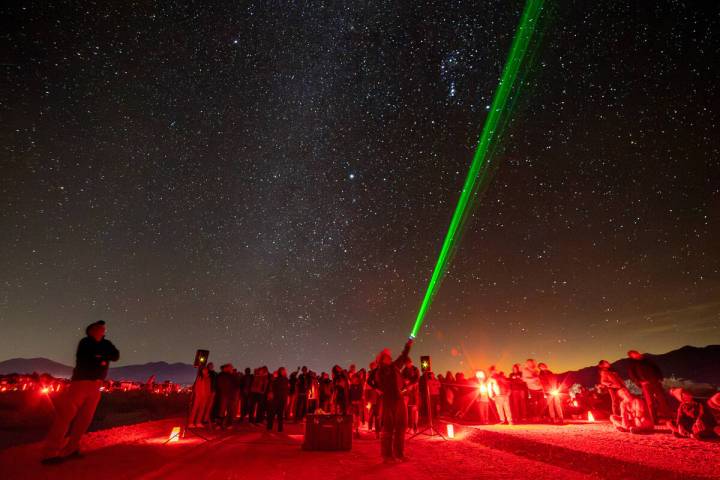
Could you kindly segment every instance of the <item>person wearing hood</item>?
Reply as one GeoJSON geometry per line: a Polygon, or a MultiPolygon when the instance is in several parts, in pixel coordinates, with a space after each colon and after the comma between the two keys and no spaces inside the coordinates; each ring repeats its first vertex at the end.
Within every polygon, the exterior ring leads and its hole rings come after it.
{"type": "Polygon", "coordinates": [[[372,382],[373,386],[382,392],[382,421],[381,444],[381,455],[386,463],[390,463],[397,459],[402,461],[406,460],[404,453],[404,439],[407,422],[407,412],[403,395],[404,381],[402,371],[407,361],[413,342],[411,337],[407,342],[401,354],[393,361],[389,348],[381,351],[377,358],[377,365],[372,382]]]}
{"type": "Polygon", "coordinates": [[[64,397],[59,399],[56,409],[56,416],[47,436],[43,451],[43,464],[58,464],[67,458],[80,456],[79,448],[81,438],[91,423],[101,395],[100,389],[107,375],[109,363],[119,359],[119,351],[106,337],[106,324],[102,319],[87,326],[86,337],[79,342],[76,354],[76,365],[71,379],[71,383],[64,397]]]}

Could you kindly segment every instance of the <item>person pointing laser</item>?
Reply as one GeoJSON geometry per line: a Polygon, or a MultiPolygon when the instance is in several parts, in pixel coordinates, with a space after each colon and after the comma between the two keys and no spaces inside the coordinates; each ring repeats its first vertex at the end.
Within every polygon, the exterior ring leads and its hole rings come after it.
{"type": "Polygon", "coordinates": [[[393,362],[390,350],[386,348],[380,352],[377,358],[377,368],[373,376],[368,382],[370,386],[382,392],[382,420],[381,443],[381,454],[385,463],[391,463],[396,459],[405,462],[404,449],[404,439],[407,422],[407,412],[402,391],[404,384],[402,371],[409,357],[409,353],[414,340],[410,338],[406,343],[402,352],[393,362]]]}

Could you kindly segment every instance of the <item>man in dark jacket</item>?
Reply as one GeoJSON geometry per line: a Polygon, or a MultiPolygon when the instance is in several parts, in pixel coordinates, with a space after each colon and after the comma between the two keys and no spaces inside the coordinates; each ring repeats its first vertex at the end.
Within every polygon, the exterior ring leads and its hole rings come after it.
{"type": "Polygon", "coordinates": [[[242,399],[241,406],[241,415],[240,419],[241,423],[246,416],[251,417],[251,389],[254,377],[252,370],[247,366],[244,371],[244,375],[242,380],[241,389],[241,395],[242,399]]]}
{"type": "Polygon", "coordinates": [[[281,367],[277,372],[271,383],[268,395],[269,412],[267,418],[267,429],[272,431],[274,419],[277,418],[278,432],[283,432],[284,409],[289,395],[289,382],[285,368],[281,367]]]}
{"type": "Polygon", "coordinates": [[[220,427],[224,429],[232,426],[236,416],[239,403],[240,387],[240,378],[234,373],[232,364],[226,364],[221,366],[221,372],[217,375],[216,386],[219,405],[218,414],[218,423],[220,427]]]}
{"type": "Polygon", "coordinates": [[[637,351],[631,349],[628,353],[629,360],[627,369],[630,379],[638,386],[642,389],[643,397],[647,407],[648,412],[653,423],[658,424],[660,418],[671,419],[671,415],[666,396],[662,386],[663,374],[655,363],[645,357],[637,351]],[[654,407],[657,402],[657,409],[654,407]]]}
{"type": "Polygon", "coordinates": [[[307,367],[303,366],[301,370],[301,374],[297,376],[296,387],[297,396],[295,417],[298,422],[303,420],[307,412],[307,407],[308,391],[310,386],[311,380],[310,380],[307,367]]]}
{"type": "Polygon", "coordinates": [[[68,391],[58,402],[56,409],[56,416],[46,439],[42,462],[46,464],[58,463],[71,456],[79,456],[79,444],[82,436],[90,425],[100,398],[100,389],[107,374],[110,362],[119,360],[119,352],[111,342],[105,338],[106,329],[105,322],[101,320],[86,327],[86,336],[79,343],[76,355],[76,364],[68,391]],[[72,422],[72,427],[66,443],[64,439],[72,422]]]}
{"type": "Polygon", "coordinates": [[[404,450],[404,438],[407,421],[407,414],[403,394],[404,381],[401,370],[405,366],[413,341],[411,337],[406,344],[400,356],[394,361],[388,348],[384,350],[378,355],[377,366],[371,387],[376,388],[382,392],[382,417],[381,454],[386,463],[393,462],[393,457],[405,461],[404,450]]]}

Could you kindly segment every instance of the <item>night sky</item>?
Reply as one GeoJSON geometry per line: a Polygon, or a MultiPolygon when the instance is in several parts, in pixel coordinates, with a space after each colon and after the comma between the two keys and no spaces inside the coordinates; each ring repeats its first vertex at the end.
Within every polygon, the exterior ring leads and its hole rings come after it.
{"type": "MultiPolygon", "coordinates": [[[[108,337],[121,349],[121,364],[161,360],[191,362],[197,347],[211,349],[211,360],[249,366],[330,368],[334,363],[365,365],[383,346],[398,351],[408,335],[443,240],[522,10],[522,1],[351,1],[301,2],[179,1],[105,2],[4,2],[0,101],[0,358],[44,356],[70,364],[85,325],[101,317],[109,323],[108,337]]],[[[720,343],[720,6],[715,2],[624,2],[550,1],[539,42],[496,159],[499,167],[476,208],[413,352],[432,355],[435,370],[461,370],[537,357],[558,371],[618,358],[629,348],[659,353],[688,344],[720,343]]]]}

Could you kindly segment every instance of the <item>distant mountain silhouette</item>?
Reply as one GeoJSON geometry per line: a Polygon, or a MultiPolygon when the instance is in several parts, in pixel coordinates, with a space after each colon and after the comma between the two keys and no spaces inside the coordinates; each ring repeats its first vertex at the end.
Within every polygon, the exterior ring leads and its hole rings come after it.
{"type": "Polygon", "coordinates": [[[0,374],[8,374],[12,373],[29,374],[34,372],[41,373],[47,373],[55,377],[62,378],[69,378],[72,374],[73,368],[57,362],[44,358],[16,358],[0,362],[0,374]]]}
{"type": "MultiPolygon", "coordinates": [[[[144,382],[152,375],[156,375],[156,382],[162,382],[166,380],[182,384],[190,384],[195,380],[196,370],[192,365],[182,363],[153,362],[140,365],[133,365],[111,368],[107,377],[114,380],[126,380],[144,382]]],[[[17,358],[0,362],[0,374],[18,373],[27,374],[35,372],[40,373],[48,373],[56,377],[69,378],[72,374],[73,368],[45,358],[33,358],[27,359],[17,358]]]]}
{"type": "MultiPolygon", "coordinates": [[[[647,354],[649,358],[656,362],[666,377],[674,376],[700,383],[707,383],[720,386],[720,345],[710,345],[705,347],[686,346],[660,355],[647,354]]],[[[140,365],[133,365],[111,368],[108,377],[114,380],[126,380],[144,382],[154,374],[158,383],[167,380],[182,384],[190,384],[195,380],[196,370],[192,365],[182,363],[152,362],[140,365]]],[[[17,358],[0,362],[0,374],[17,373],[48,373],[57,377],[70,377],[73,368],[45,358],[33,358],[27,359],[17,358]]],[[[598,373],[595,365],[578,370],[559,374],[566,384],[578,383],[587,387],[593,387],[598,381],[598,373]]],[[[611,363],[623,378],[627,378],[627,359],[621,359],[611,363]]]]}
{"type": "MultiPolygon", "coordinates": [[[[697,383],[708,383],[714,385],[720,385],[720,345],[709,345],[705,347],[686,346],[663,354],[647,354],[646,356],[654,361],[659,367],[666,378],[672,376],[693,381],[697,383]]],[[[588,388],[598,383],[598,371],[596,365],[578,370],[566,372],[559,375],[563,378],[567,377],[565,384],[578,383],[588,388]]],[[[627,370],[628,359],[624,358],[613,362],[612,365],[624,379],[628,379],[627,370]]]]}

